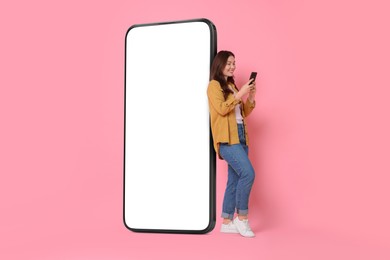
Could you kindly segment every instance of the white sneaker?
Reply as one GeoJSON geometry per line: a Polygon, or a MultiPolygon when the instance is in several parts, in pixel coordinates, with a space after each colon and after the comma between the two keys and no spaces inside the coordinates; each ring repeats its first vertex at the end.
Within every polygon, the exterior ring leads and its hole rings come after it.
{"type": "Polygon", "coordinates": [[[239,233],[239,232],[234,223],[233,222],[232,220],[229,224],[222,224],[221,227],[220,232],[225,233],[235,233],[235,234],[239,233]]]}
{"type": "Polygon", "coordinates": [[[249,225],[248,219],[245,219],[241,221],[237,216],[233,221],[233,222],[235,225],[240,234],[245,237],[255,237],[255,235],[251,229],[249,225]]]}

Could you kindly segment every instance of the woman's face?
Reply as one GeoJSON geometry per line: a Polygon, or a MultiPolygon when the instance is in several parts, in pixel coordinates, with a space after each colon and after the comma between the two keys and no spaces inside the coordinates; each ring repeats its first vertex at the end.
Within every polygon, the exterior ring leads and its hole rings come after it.
{"type": "Polygon", "coordinates": [[[226,64],[224,69],[223,71],[223,75],[226,77],[233,77],[235,69],[235,58],[233,56],[229,56],[229,57],[226,64]]]}

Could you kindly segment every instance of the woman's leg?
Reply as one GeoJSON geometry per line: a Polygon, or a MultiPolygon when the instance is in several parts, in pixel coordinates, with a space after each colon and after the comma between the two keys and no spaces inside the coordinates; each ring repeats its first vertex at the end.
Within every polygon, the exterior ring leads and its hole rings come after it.
{"type": "Polygon", "coordinates": [[[228,179],[225,191],[223,202],[222,212],[222,216],[224,219],[224,224],[228,224],[233,218],[236,207],[236,187],[238,183],[239,176],[238,176],[230,165],[228,165],[228,179]]]}
{"type": "MultiPolygon", "coordinates": [[[[222,157],[226,160],[230,167],[228,184],[227,187],[227,191],[225,192],[226,202],[227,200],[226,207],[222,209],[227,210],[231,210],[233,204],[234,204],[238,214],[245,217],[248,213],[248,205],[250,192],[254,181],[255,173],[251,163],[248,157],[247,148],[241,144],[230,145],[226,144],[220,144],[220,153],[222,157]],[[235,203],[230,202],[233,200],[229,197],[233,194],[233,190],[236,194],[235,203]],[[234,191],[229,185],[230,183],[232,186],[236,185],[234,191]],[[230,179],[230,174],[236,176],[230,179]]],[[[225,213],[231,214],[231,212],[224,212],[223,217],[227,216],[225,213]]],[[[225,205],[225,198],[224,200],[224,207],[225,205]]]]}
{"type": "MultiPolygon", "coordinates": [[[[236,196],[236,205],[238,216],[240,220],[247,219],[248,211],[249,196],[250,196],[251,189],[253,185],[255,177],[255,172],[251,163],[249,160],[249,156],[248,158],[248,162],[246,164],[246,169],[242,171],[246,173],[242,174],[238,181],[236,189],[237,189],[236,196]]],[[[248,148],[246,145],[242,145],[243,149],[248,157],[248,148]]]]}

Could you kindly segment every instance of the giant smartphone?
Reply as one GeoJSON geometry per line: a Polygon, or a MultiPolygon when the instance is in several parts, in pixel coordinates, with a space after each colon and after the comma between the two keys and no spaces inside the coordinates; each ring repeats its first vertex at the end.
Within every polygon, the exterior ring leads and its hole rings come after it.
{"type": "Polygon", "coordinates": [[[124,145],[124,223],[129,230],[140,232],[184,233],[207,233],[215,227],[215,153],[213,149],[210,129],[207,96],[207,90],[211,63],[216,53],[216,29],[212,22],[206,19],[134,25],[127,31],[125,45],[125,132],[124,145]]]}

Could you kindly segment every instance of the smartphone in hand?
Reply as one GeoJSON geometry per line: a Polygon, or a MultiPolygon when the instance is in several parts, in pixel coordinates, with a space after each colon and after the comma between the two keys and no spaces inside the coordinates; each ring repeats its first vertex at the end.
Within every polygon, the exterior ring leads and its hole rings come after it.
{"type": "Polygon", "coordinates": [[[252,72],[250,76],[250,80],[253,80],[249,83],[251,84],[255,81],[257,76],[257,72],[252,72]]]}

